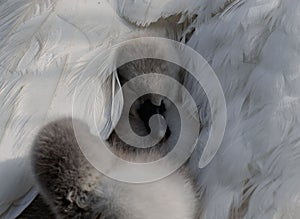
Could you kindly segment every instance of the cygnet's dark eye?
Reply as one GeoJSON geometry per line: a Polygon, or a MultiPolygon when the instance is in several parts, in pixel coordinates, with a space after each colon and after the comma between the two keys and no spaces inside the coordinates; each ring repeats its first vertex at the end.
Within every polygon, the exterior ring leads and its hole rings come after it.
{"type": "MultiPolygon", "coordinates": [[[[151,131],[149,125],[149,120],[154,114],[158,114],[162,115],[165,113],[166,109],[165,105],[163,100],[162,100],[160,105],[158,106],[153,104],[150,99],[147,99],[141,104],[137,110],[137,112],[140,118],[143,122],[147,131],[148,135],[151,131]]],[[[168,126],[167,128],[165,138],[168,138],[170,135],[170,130],[168,126]]]]}
{"type": "Polygon", "coordinates": [[[151,130],[150,131],[149,123],[149,119],[155,114],[163,114],[165,111],[166,110],[163,101],[162,102],[160,106],[157,106],[152,103],[149,99],[148,99],[144,101],[137,110],[137,112],[140,118],[144,123],[148,133],[149,134],[151,130]]]}

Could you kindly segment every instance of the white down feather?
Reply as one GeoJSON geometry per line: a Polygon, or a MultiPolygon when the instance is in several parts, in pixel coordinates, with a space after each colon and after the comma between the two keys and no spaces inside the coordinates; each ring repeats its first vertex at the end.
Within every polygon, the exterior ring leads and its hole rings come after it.
{"type": "MultiPolygon", "coordinates": [[[[296,0],[245,0],[227,1],[191,0],[187,1],[169,0],[127,1],[123,0],[99,1],[60,0],[56,1],[12,0],[3,0],[0,4],[0,125],[0,163],[0,215],[4,218],[14,218],[29,204],[36,194],[28,166],[28,152],[33,138],[38,129],[46,122],[60,116],[71,114],[72,94],[77,84],[84,92],[77,102],[85,106],[84,111],[76,112],[76,116],[83,119],[92,110],[89,103],[95,94],[92,90],[103,80],[98,73],[108,71],[105,63],[111,61],[109,57],[99,60],[101,68],[87,74],[91,80],[81,81],[81,73],[98,54],[133,31],[139,29],[138,25],[146,26],[159,20],[158,25],[153,28],[156,36],[168,37],[171,31],[172,38],[183,31],[161,21],[172,15],[182,14],[182,21],[188,17],[197,16],[186,30],[195,30],[187,44],[198,52],[209,62],[216,73],[223,88],[228,109],[226,132],[220,149],[210,164],[203,169],[199,169],[197,165],[202,150],[201,145],[192,157],[191,167],[198,178],[198,185],[201,192],[201,219],[223,219],[232,217],[265,219],[300,218],[300,174],[298,170],[300,163],[299,123],[300,119],[300,72],[299,68],[300,52],[300,3],[296,0]]],[[[204,126],[202,135],[207,135],[208,127],[204,126]]],[[[99,122],[104,112],[99,112],[99,122]]]]}

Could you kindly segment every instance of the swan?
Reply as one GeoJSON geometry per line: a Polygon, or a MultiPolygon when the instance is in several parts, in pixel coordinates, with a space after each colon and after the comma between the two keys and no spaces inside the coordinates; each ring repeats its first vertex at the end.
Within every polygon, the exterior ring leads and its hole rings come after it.
{"type": "MultiPolygon", "coordinates": [[[[94,99],[99,95],[95,91],[104,79],[98,71],[107,72],[113,71],[105,64],[116,60],[104,52],[117,43],[140,36],[162,37],[182,42],[203,56],[215,73],[221,85],[226,100],[227,112],[227,124],[220,148],[212,159],[206,166],[199,168],[199,159],[203,151],[201,139],[207,137],[209,132],[209,115],[203,113],[200,143],[191,156],[187,167],[196,180],[195,185],[199,205],[197,219],[252,218],[298,218],[300,214],[299,201],[299,188],[300,174],[298,170],[300,146],[299,141],[300,97],[299,82],[299,56],[300,40],[299,15],[300,3],[295,0],[218,0],[214,1],[204,0],[156,0],[138,1],[124,0],[90,1],[46,0],[42,1],[26,0],[3,0],[0,4],[0,110],[1,114],[0,143],[0,218],[15,218],[34,202],[39,192],[31,170],[30,155],[32,143],[43,126],[59,118],[74,115],[82,121],[89,122],[94,99]],[[79,110],[74,112],[72,108],[73,98],[72,93],[80,91],[76,98],[75,106],[81,106],[79,110]],[[93,62],[96,57],[102,57],[93,62]]],[[[112,84],[120,80],[115,75],[106,78],[105,89],[108,93],[98,103],[105,106],[96,112],[96,120],[103,129],[102,135],[105,139],[113,133],[110,126],[112,95],[115,91],[112,84]]],[[[197,100],[207,108],[203,95],[198,95],[197,100]]],[[[151,103],[161,104],[161,100],[151,96],[151,103]]],[[[169,129],[174,127],[171,120],[169,129]]]]}

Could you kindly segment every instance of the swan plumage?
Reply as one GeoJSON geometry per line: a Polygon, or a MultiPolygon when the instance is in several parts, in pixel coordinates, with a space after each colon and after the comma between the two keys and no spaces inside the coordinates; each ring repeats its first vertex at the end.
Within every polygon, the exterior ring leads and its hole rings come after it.
{"type": "MultiPolygon", "coordinates": [[[[93,98],[95,94],[89,92],[103,80],[96,71],[87,73],[92,80],[81,81],[80,72],[88,66],[89,62],[105,48],[123,39],[132,32],[141,31],[147,26],[152,35],[184,41],[206,59],[217,75],[224,91],[227,105],[227,127],[221,147],[210,164],[201,170],[196,164],[202,150],[198,150],[192,155],[191,168],[198,179],[198,184],[201,194],[201,218],[226,218],[230,217],[255,218],[298,218],[300,214],[299,201],[299,188],[300,174],[298,170],[300,161],[299,130],[300,94],[299,85],[300,13],[300,3],[296,0],[248,0],[225,1],[194,0],[184,1],[177,0],[127,1],[122,0],[100,1],[85,1],[49,0],[45,1],[23,0],[3,0],[0,4],[0,101],[1,123],[0,134],[1,138],[0,171],[0,216],[6,218],[13,218],[26,208],[37,193],[33,186],[28,163],[28,155],[31,143],[36,133],[43,124],[60,116],[70,115],[72,110],[69,106],[72,100],[71,93],[76,87],[84,92],[78,99],[79,103],[86,106],[83,112],[77,112],[76,116],[84,120],[84,115],[91,111],[87,95],[93,98]]],[[[100,65],[104,70],[110,57],[104,55],[100,65]]],[[[208,132],[208,127],[203,127],[203,135],[208,132]]]]}

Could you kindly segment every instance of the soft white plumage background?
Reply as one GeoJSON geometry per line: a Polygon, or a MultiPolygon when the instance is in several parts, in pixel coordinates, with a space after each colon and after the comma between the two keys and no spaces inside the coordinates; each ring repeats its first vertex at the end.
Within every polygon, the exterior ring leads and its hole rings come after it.
{"type": "MultiPolygon", "coordinates": [[[[152,35],[177,39],[194,28],[193,34],[187,44],[196,50],[209,62],[216,73],[224,90],[228,109],[228,123],[223,142],[216,156],[210,164],[203,169],[196,168],[200,152],[193,155],[194,162],[190,162],[198,178],[199,189],[204,192],[201,198],[202,218],[208,219],[227,218],[239,209],[240,218],[300,218],[300,212],[300,105],[299,101],[300,93],[300,3],[296,0],[237,0],[233,1],[217,0],[154,0],[150,1],[116,0],[105,1],[61,0],[0,0],[0,7],[0,170],[0,218],[13,218],[29,204],[35,194],[28,164],[28,152],[34,135],[44,122],[63,115],[71,115],[72,94],[80,78],[80,74],[95,56],[114,43],[120,41],[133,31],[153,23],[150,28],[152,35]],[[176,25],[165,18],[176,14],[183,15],[182,20],[198,15],[186,30],[184,25],[176,25]]],[[[84,119],[91,110],[89,102],[96,95],[92,92],[101,80],[99,72],[103,72],[109,59],[103,58],[99,64],[100,68],[88,73],[90,80],[83,81],[79,85],[83,92],[78,98],[81,107],[76,116],[84,119]]],[[[105,109],[99,115],[107,113],[105,109]]]]}

